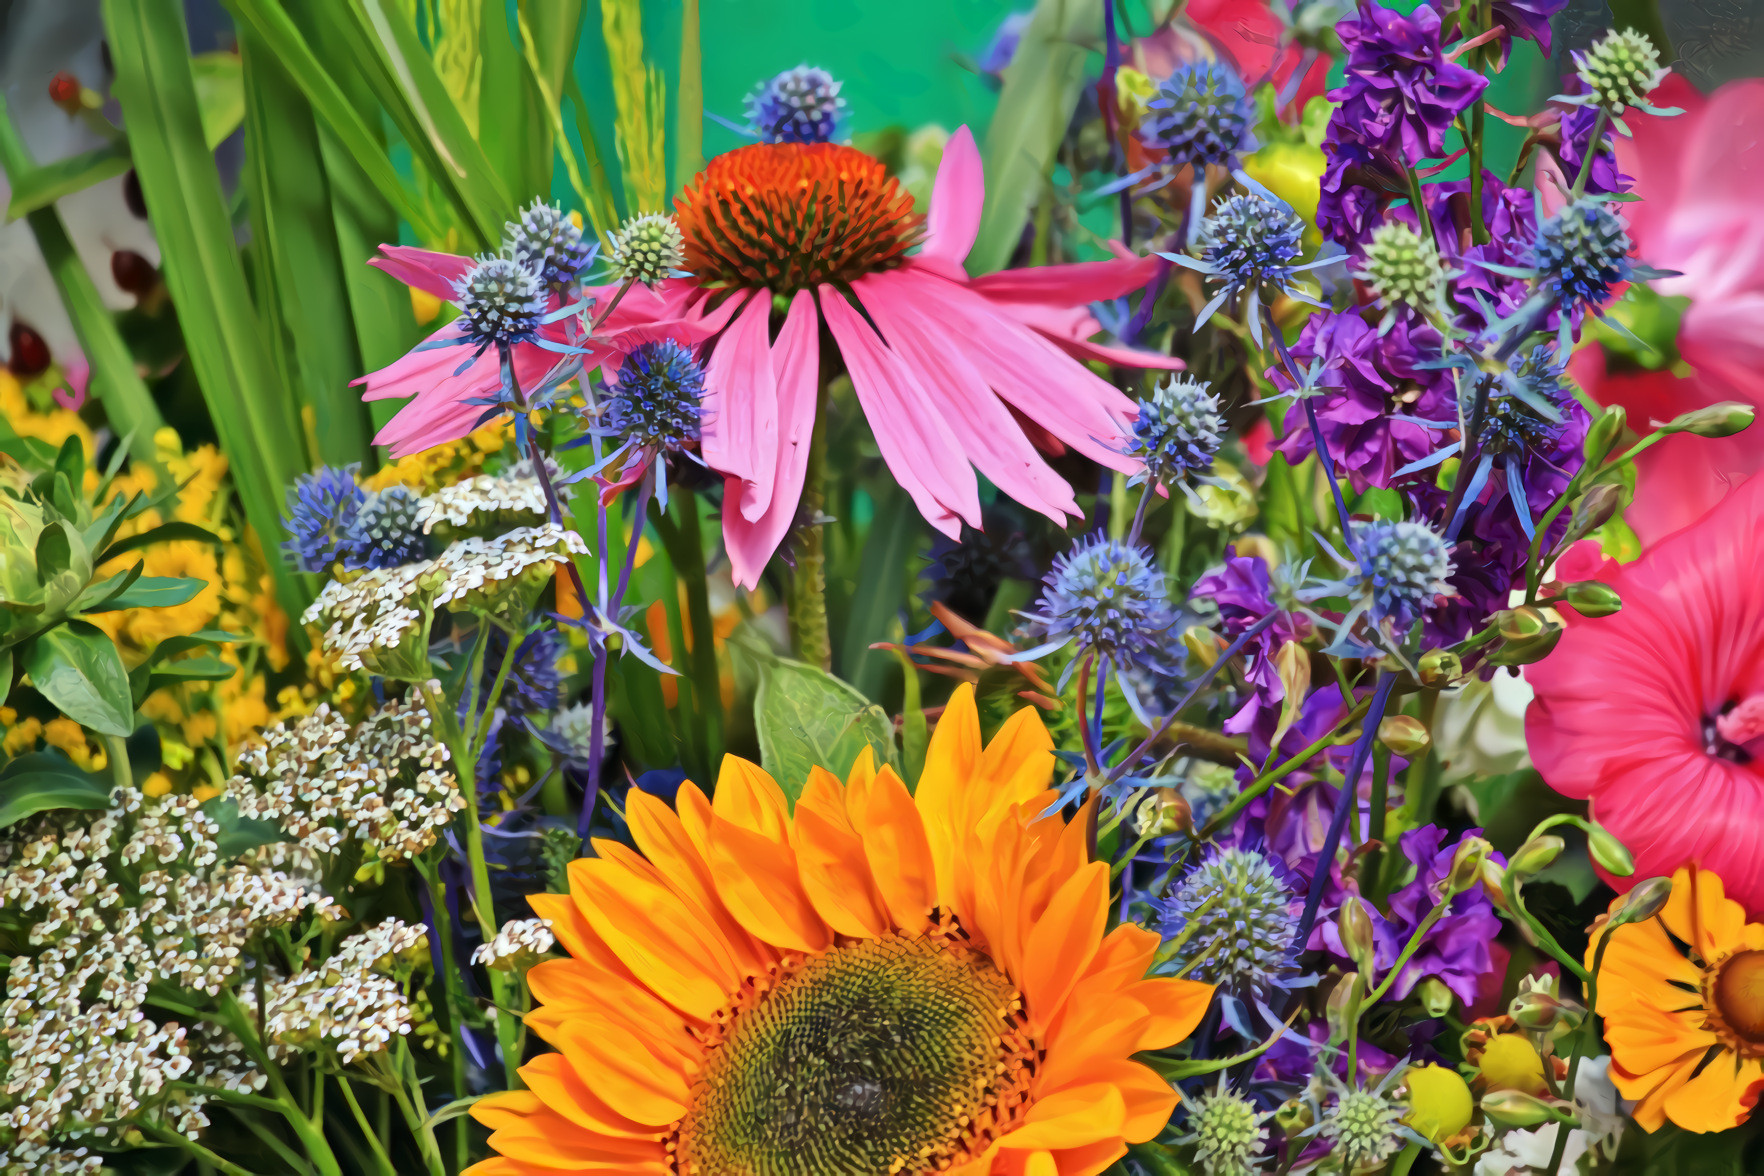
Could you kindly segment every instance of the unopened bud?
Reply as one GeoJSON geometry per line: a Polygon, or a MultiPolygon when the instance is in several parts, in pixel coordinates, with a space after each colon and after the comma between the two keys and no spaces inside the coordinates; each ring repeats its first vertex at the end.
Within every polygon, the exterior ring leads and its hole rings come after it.
{"type": "Polygon", "coordinates": [[[1218,660],[1223,648],[1216,634],[1205,626],[1195,625],[1185,630],[1182,636],[1183,644],[1203,669],[1212,667],[1218,660]]]}
{"type": "Polygon", "coordinates": [[[1423,654],[1418,664],[1420,681],[1426,688],[1437,689],[1448,685],[1463,675],[1462,661],[1456,653],[1443,649],[1432,649],[1423,654]]]}
{"type": "Polygon", "coordinates": [[[1456,999],[1455,995],[1443,981],[1436,977],[1427,977],[1415,988],[1415,993],[1429,1018],[1441,1018],[1450,1012],[1454,1005],[1456,999]]]}
{"type": "Polygon", "coordinates": [[[1544,835],[1531,838],[1514,853],[1508,865],[1508,871],[1522,877],[1533,876],[1545,869],[1561,854],[1565,844],[1562,838],[1552,835],[1544,835]]]}
{"type": "Polygon", "coordinates": [[[1563,590],[1563,602],[1584,617],[1599,618],[1617,613],[1622,607],[1622,600],[1619,594],[1608,585],[1598,581],[1582,581],[1567,585],[1563,590]]]}
{"type": "Polygon", "coordinates": [[[1498,613],[1494,621],[1503,644],[1491,654],[1489,661],[1496,665],[1523,665],[1539,660],[1548,654],[1559,640],[1563,631],[1561,625],[1533,606],[1523,606],[1498,613]]]}
{"type": "Polygon", "coordinates": [[[1314,1116],[1307,1100],[1299,1098],[1294,1098],[1280,1105],[1275,1111],[1273,1117],[1274,1125],[1287,1140],[1295,1139],[1310,1129],[1314,1124],[1314,1116]]]}
{"type": "Polygon", "coordinates": [[[1378,729],[1378,739],[1395,755],[1411,760],[1426,753],[1431,744],[1431,737],[1426,727],[1416,718],[1405,715],[1393,715],[1382,720],[1378,729]]]}
{"type": "Polygon", "coordinates": [[[1541,1098],[1521,1091],[1505,1089],[1486,1093],[1479,1102],[1483,1112],[1498,1124],[1511,1128],[1525,1128],[1538,1126],[1550,1122],[1578,1122],[1566,1108],[1555,1106],[1541,1098]]]}
{"type": "Polygon", "coordinates": [[[1310,694],[1311,664],[1309,651],[1299,642],[1290,640],[1283,643],[1276,652],[1274,659],[1276,671],[1282,686],[1285,698],[1303,700],[1310,694]]]}
{"type": "Polygon", "coordinates": [[[1539,608],[1524,606],[1520,608],[1505,610],[1497,615],[1497,631],[1503,640],[1510,643],[1528,641],[1547,631],[1550,623],[1539,608]]]}
{"type": "Polygon", "coordinates": [[[1627,894],[1624,901],[1610,917],[1609,925],[1613,927],[1631,923],[1643,922],[1658,914],[1670,898],[1672,887],[1671,879],[1666,877],[1653,877],[1639,883],[1627,894]]]}
{"type": "Polygon", "coordinates": [[[1611,482],[1600,482],[1587,489],[1576,502],[1569,534],[1570,541],[1583,537],[1607,523],[1622,506],[1625,492],[1621,485],[1611,482]]]}
{"type": "Polygon", "coordinates": [[[1330,1028],[1333,1039],[1338,1040],[1345,1035],[1349,1016],[1349,1005],[1355,996],[1359,978],[1358,972],[1348,972],[1341,976],[1338,982],[1330,992],[1325,1005],[1326,1021],[1330,1028]]]}
{"type": "Polygon", "coordinates": [[[1446,881],[1446,890],[1454,896],[1468,890],[1479,882],[1493,846],[1483,837],[1470,836],[1462,839],[1457,846],[1450,871],[1446,881]]]}
{"type": "Polygon", "coordinates": [[[1663,433],[1687,432],[1704,438],[1720,438],[1730,436],[1744,430],[1752,424],[1756,411],[1753,406],[1738,402],[1722,402],[1682,414],[1660,428],[1663,433]]]}
{"type": "Polygon", "coordinates": [[[1618,877],[1627,877],[1633,874],[1635,869],[1633,856],[1619,839],[1602,826],[1592,822],[1588,827],[1588,844],[1589,854],[1594,862],[1608,873],[1618,877]]]}
{"type": "Polygon", "coordinates": [[[1370,973],[1375,945],[1373,927],[1370,912],[1362,899],[1354,895],[1348,895],[1342,903],[1337,920],[1338,932],[1342,943],[1348,955],[1362,972],[1370,973]]]}
{"type": "Polygon", "coordinates": [[[1622,406],[1614,405],[1605,408],[1602,414],[1590,424],[1582,446],[1587,466],[1596,468],[1609,453],[1623,433],[1626,423],[1626,412],[1622,406]]]}
{"type": "Polygon", "coordinates": [[[1192,807],[1180,791],[1172,788],[1158,788],[1141,809],[1141,832],[1156,836],[1166,836],[1180,832],[1185,833],[1192,832],[1193,825],[1192,807]]]}
{"type": "Polygon", "coordinates": [[[1480,869],[1480,882],[1484,893],[1495,907],[1506,912],[1509,908],[1503,887],[1507,867],[1491,857],[1483,862],[1480,869]]]}
{"type": "Polygon", "coordinates": [[[1532,1032],[1557,1034],[1578,1028],[1584,1019],[1585,1009],[1572,1002],[1564,1001],[1542,991],[1521,992],[1509,1003],[1508,1014],[1521,1028],[1532,1032]]]}

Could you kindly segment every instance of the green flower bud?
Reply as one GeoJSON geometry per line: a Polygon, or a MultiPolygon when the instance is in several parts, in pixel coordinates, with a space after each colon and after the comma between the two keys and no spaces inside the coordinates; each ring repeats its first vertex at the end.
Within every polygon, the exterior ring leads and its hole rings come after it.
{"type": "Polygon", "coordinates": [[[1400,221],[1386,221],[1376,228],[1364,251],[1365,268],[1358,276],[1368,284],[1376,295],[1388,304],[1402,303],[1427,309],[1438,303],[1446,275],[1434,243],[1400,221]]]}
{"type": "Polygon", "coordinates": [[[1418,662],[1419,677],[1423,685],[1431,689],[1438,689],[1461,677],[1463,672],[1462,662],[1458,655],[1450,650],[1436,649],[1427,651],[1418,662]]]}
{"type": "Polygon", "coordinates": [[[1583,451],[1587,466],[1596,468],[1610,452],[1622,435],[1626,426],[1626,411],[1622,406],[1614,405],[1605,408],[1602,414],[1591,423],[1583,443],[1583,451]]]}
{"type": "Polygon", "coordinates": [[[1363,972],[1370,974],[1375,943],[1373,926],[1370,912],[1362,899],[1354,895],[1349,895],[1343,900],[1338,917],[1338,931],[1342,942],[1349,956],[1363,972]]]}
{"type": "Polygon", "coordinates": [[[1481,879],[1484,866],[1490,859],[1493,846],[1483,837],[1470,836],[1461,840],[1455,853],[1451,869],[1446,882],[1446,888],[1450,894],[1455,896],[1468,890],[1481,879]]]}
{"type": "Polygon", "coordinates": [[[1498,1124],[1512,1128],[1534,1127],[1551,1122],[1565,1122],[1575,1126],[1579,1122],[1570,1111],[1560,1105],[1521,1091],[1506,1089],[1485,1093],[1479,1102],[1484,1114],[1498,1124]]]}
{"type": "Polygon", "coordinates": [[[1632,29],[1611,31],[1585,51],[1575,55],[1579,77],[1588,92],[1611,114],[1621,114],[1627,106],[1644,105],[1647,95],[1663,81],[1667,70],[1660,67],[1658,51],[1647,36],[1632,29]]]}
{"type": "Polygon", "coordinates": [[[1752,424],[1756,411],[1753,406],[1738,402],[1722,402],[1683,414],[1660,428],[1663,433],[1687,432],[1705,438],[1722,438],[1741,432],[1752,424]]]}
{"type": "Polygon", "coordinates": [[[1533,876],[1545,869],[1560,855],[1565,845],[1562,838],[1550,835],[1532,837],[1514,853],[1507,867],[1508,872],[1521,877],[1533,876]]]}
{"type": "Polygon", "coordinates": [[[1671,879],[1666,877],[1653,877],[1639,883],[1627,894],[1623,903],[1610,917],[1609,926],[1613,927],[1646,921],[1659,913],[1670,898],[1672,887],[1671,879]]]}
{"type": "Polygon", "coordinates": [[[1496,613],[1495,622],[1503,644],[1490,655],[1490,663],[1497,665],[1524,665],[1540,660],[1550,652],[1561,637],[1563,627],[1532,605],[1496,613]]]}
{"type": "Polygon", "coordinates": [[[631,218],[609,238],[608,262],[614,277],[621,282],[634,282],[652,286],[675,274],[684,263],[685,253],[682,233],[672,217],[660,212],[631,218]]]}
{"type": "Polygon", "coordinates": [[[1562,596],[1563,602],[1584,617],[1598,618],[1618,613],[1622,607],[1622,600],[1618,593],[1608,585],[1597,581],[1583,581],[1570,584],[1564,588],[1562,596]]]}
{"type": "Polygon", "coordinates": [[[1557,1034],[1578,1028],[1584,1019],[1585,1009],[1572,1002],[1566,1002],[1540,990],[1519,993],[1509,1004],[1508,1015],[1522,1028],[1533,1032],[1557,1034]]]}
{"type": "Polygon", "coordinates": [[[1456,999],[1455,994],[1439,978],[1430,976],[1417,985],[1414,992],[1429,1017],[1437,1019],[1445,1016],[1453,1009],[1456,999]]]}
{"type": "Polygon", "coordinates": [[[1633,874],[1635,869],[1633,856],[1623,843],[1603,827],[1595,823],[1590,823],[1588,830],[1589,853],[1594,862],[1607,872],[1618,877],[1627,877],[1633,874]]]}
{"type": "Polygon", "coordinates": [[[1602,526],[1612,518],[1623,505],[1624,490],[1619,484],[1608,482],[1601,482],[1587,489],[1576,502],[1569,533],[1570,541],[1588,534],[1602,526]]]}
{"type": "Polygon", "coordinates": [[[1396,755],[1412,760],[1425,753],[1431,745],[1431,737],[1426,727],[1416,718],[1405,715],[1392,715],[1381,721],[1378,731],[1378,739],[1396,755]]]}

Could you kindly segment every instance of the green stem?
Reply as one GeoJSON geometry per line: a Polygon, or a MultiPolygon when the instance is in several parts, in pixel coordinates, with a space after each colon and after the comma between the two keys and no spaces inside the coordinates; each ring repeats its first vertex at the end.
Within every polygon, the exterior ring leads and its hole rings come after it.
{"type": "Polygon", "coordinates": [[[405,1042],[401,1039],[394,1045],[393,1066],[395,1080],[388,1087],[399,1107],[432,1175],[447,1176],[433,1128],[426,1114],[413,1103],[409,1093],[412,1088],[421,1092],[420,1079],[416,1073],[414,1061],[405,1042]]]}
{"type": "Polygon", "coordinates": [[[1539,923],[1527,910],[1520,895],[1517,879],[1509,872],[1502,880],[1502,890],[1511,911],[1517,915],[1531,931],[1539,943],[1562,965],[1584,984],[1589,981],[1589,974],[1583,965],[1566,952],[1552,934],[1539,923]]]}
{"type": "Polygon", "coordinates": [[[320,1176],[343,1176],[342,1167],[324,1137],[322,1127],[304,1113],[252,1026],[251,1020],[232,992],[222,993],[220,1001],[220,1016],[242,1043],[264,1074],[279,1110],[294,1132],[320,1176]]]}
{"type": "Polygon", "coordinates": [[[812,520],[798,533],[794,572],[791,576],[787,612],[792,648],[798,660],[821,669],[831,669],[831,644],[826,602],[824,525],[818,519],[825,506],[827,470],[826,443],[827,386],[824,380],[817,395],[816,418],[807,462],[801,508],[812,520]]]}
{"type": "MultiPolygon", "coordinates": [[[[460,971],[456,964],[451,922],[446,903],[445,892],[438,873],[431,865],[419,862],[419,871],[423,874],[435,915],[436,933],[441,945],[443,1002],[447,1016],[444,1027],[450,1038],[449,1054],[455,1092],[462,1093],[466,1090],[466,1070],[463,1043],[463,1024],[467,1002],[460,971]]],[[[469,1141],[466,1126],[462,1121],[454,1126],[456,1170],[464,1170],[469,1160],[469,1141]]]]}
{"type": "Polygon", "coordinates": [[[181,1134],[150,1124],[142,1123],[138,1126],[143,1133],[165,1144],[181,1148],[201,1162],[207,1164],[223,1176],[257,1176],[248,1170],[225,1159],[201,1144],[181,1134]]]}
{"type": "Polygon", "coordinates": [[[1450,898],[1435,905],[1416,928],[1382,981],[1368,995],[1363,1004],[1376,1004],[1392,986],[1403,967],[1413,955],[1427,934],[1445,913],[1451,902],[1450,898]]]}
{"type": "Polygon", "coordinates": [[[692,684],[704,762],[712,770],[720,760],[724,722],[720,679],[716,657],[714,619],[710,608],[702,532],[696,495],[676,494],[666,515],[655,507],[652,521],[685,588],[687,616],[693,642],[687,665],[692,684]]]}
{"type": "Polygon", "coordinates": [[[129,760],[126,741],[122,736],[106,735],[104,740],[114,783],[118,788],[129,789],[133,788],[132,767],[129,760]]]}
{"type": "MultiPolygon", "coordinates": [[[[1586,980],[1586,1016],[1576,1036],[1575,1051],[1571,1059],[1566,1080],[1565,1097],[1571,1104],[1575,1097],[1575,1082],[1581,1061],[1590,1042],[1581,1039],[1590,1035],[1596,1023],[1597,981],[1611,936],[1608,931],[1600,941],[1595,953],[1592,968],[1586,980]]],[[[1557,1176],[1563,1158],[1571,1126],[1563,1122],[1559,1127],[1546,1176],[1557,1176]]]]}
{"type": "Polygon", "coordinates": [[[1275,768],[1260,775],[1224,808],[1210,820],[1197,836],[1197,840],[1204,841],[1235,818],[1242,810],[1284,778],[1301,767],[1322,750],[1331,745],[1356,721],[1364,716],[1370,705],[1369,698],[1358,702],[1352,711],[1328,732],[1275,768]]]}
{"type": "Polygon", "coordinates": [[[1478,244],[1486,244],[1492,239],[1483,214],[1483,149],[1485,114],[1483,103],[1479,98],[1475,103],[1471,113],[1469,143],[1470,201],[1472,215],[1471,228],[1473,241],[1478,244]]]}
{"type": "Polygon", "coordinates": [[[340,1079],[339,1083],[353,1116],[365,1139],[376,1161],[383,1176],[399,1176],[399,1175],[377,1134],[363,1111],[348,1079],[345,1075],[340,1079]]]}
{"type": "Polygon", "coordinates": [[[1578,200],[1583,195],[1594,159],[1602,143],[1602,139],[1609,115],[1602,105],[1598,110],[1593,128],[1584,153],[1581,165],[1571,192],[1571,199],[1578,200]]]}

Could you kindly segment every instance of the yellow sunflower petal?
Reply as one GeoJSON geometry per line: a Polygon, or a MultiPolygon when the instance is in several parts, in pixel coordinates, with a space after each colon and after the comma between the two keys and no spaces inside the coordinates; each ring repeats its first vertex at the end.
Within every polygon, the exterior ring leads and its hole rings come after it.
{"type": "Polygon", "coordinates": [[[759,766],[735,756],[726,756],[713,794],[712,808],[717,817],[755,833],[770,841],[779,842],[787,839],[790,825],[788,801],[776,782],[759,766]]]}
{"type": "Polygon", "coordinates": [[[1126,1105],[1121,1091],[1111,1084],[1099,1083],[1060,1091],[1038,1100],[1029,1112],[1022,1127],[1000,1138],[1000,1148],[1008,1150],[1065,1149],[1083,1147],[1111,1137],[1120,1137],[1126,1122],[1126,1105]]]}
{"type": "Polygon", "coordinates": [[[677,1121],[685,1111],[689,1090],[688,1078],[676,1060],[661,1055],[655,1042],[641,1033],[612,1023],[608,1020],[590,1021],[584,1017],[566,1026],[558,1048],[613,1111],[637,1123],[664,1126],[677,1121]]]}
{"type": "Polygon", "coordinates": [[[674,894],[603,859],[579,859],[568,866],[572,896],[579,911],[614,955],[660,997],[687,1015],[707,1021],[721,1008],[739,978],[717,970],[709,963],[713,930],[692,914],[674,894]]]}
{"type": "Polygon", "coordinates": [[[1691,864],[1675,872],[1671,894],[1659,918],[1674,935],[1694,948],[1705,961],[1712,960],[1738,944],[1742,937],[1746,919],[1743,907],[1725,896],[1723,883],[1719,876],[1691,864]]]}
{"type": "Polygon", "coordinates": [[[578,1126],[602,1134],[637,1139],[656,1139],[660,1137],[654,1126],[637,1123],[613,1110],[583,1079],[563,1055],[554,1053],[541,1055],[521,1068],[520,1073],[529,1090],[540,1098],[546,1106],[578,1126]]]}
{"type": "Polygon", "coordinates": [[[879,937],[887,933],[892,921],[865,863],[863,841],[848,815],[844,788],[829,773],[814,768],[795,809],[797,869],[802,886],[819,915],[835,932],[852,937],[879,937]]]}
{"type": "Polygon", "coordinates": [[[1720,1132],[1737,1126],[1749,1116],[1764,1087],[1764,1071],[1757,1060],[1744,1060],[1723,1052],[1682,1085],[1665,1095],[1663,1108],[1667,1118],[1685,1130],[1700,1133],[1720,1132]]]}
{"type": "Polygon", "coordinates": [[[815,953],[831,945],[831,934],[802,887],[793,850],[786,840],[775,840],[726,820],[719,815],[711,823],[709,858],[724,905],[742,926],[767,944],[793,950],[815,953]]]}
{"type": "Polygon", "coordinates": [[[1665,1122],[1664,1105],[1666,1098],[1686,1082],[1702,1055],[1694,1053],[1685,1055],[1671,1064],[1640,1073],[1629,1072],[1614,1055],[1608,1074],[1620,1094],[1636,1103],[1632,1116],[1639,1125],[1651,1132],[1659,1129],[1665,1122]]]}
{"type": "Polygon", "coordinates": [[[938,899],[938,886],[930,847],[919,811],[900,777],[885,765],[863,792],[865,806],[860,823],[864,851],[872,878],[886,905],[894,926],[903,930],[922,929],[938,899]]]}
{"type": "Polygon", "coordinates": [[[703,852],[696,846],[677,814],[659,799],[637,790],[630,790],[626,814],[635,844],[663,880],[706,920],[714,924],[736,960],[737,969],[744,973],[757,972],[769,961],[770,954],[748,936],[723,907],[703,852]]]}
{"type": "Polygon", "coordinates": [[[1093,862],[1073,874],[1055,895],[1027,935],[1024,958],[1013,973],[1023,994],[1033,1025],[1045,1027],[1064,1002],[1097,951],[1107,919],[1109,872],[1106,863],[1093,862]]]}

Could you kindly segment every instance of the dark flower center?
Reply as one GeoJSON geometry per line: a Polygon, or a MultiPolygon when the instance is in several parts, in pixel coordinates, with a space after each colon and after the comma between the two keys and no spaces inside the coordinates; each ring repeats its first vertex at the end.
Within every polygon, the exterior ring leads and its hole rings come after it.
{"type": "Polygon", "coordinates": [[[1734,1035],[1753,1045],[1764,1046],[1764,951],[1748,950],[1736,953],[1718,965],[1711,993],[1712,1003],[1721,1020],[1734,1035]]]}

